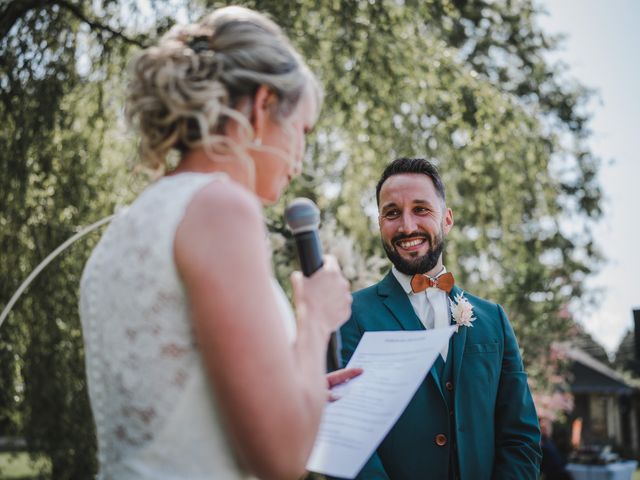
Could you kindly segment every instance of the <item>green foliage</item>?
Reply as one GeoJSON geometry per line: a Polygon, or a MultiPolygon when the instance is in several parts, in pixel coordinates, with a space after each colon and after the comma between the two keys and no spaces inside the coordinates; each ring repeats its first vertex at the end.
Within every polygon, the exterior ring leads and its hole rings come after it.
{"type": "MultiPolygon", "coordinates": [[[[531,0],[313,1],[254,0],[240,3],[269,13],[286,31],[324,83],[326,99],[321,119],[310,141],[305,174],[294,183],[282,202],[267,211],[275,242],[282,247],[274,257],[277,275],[286,281],[295,252],[283,238],[282,210],[288,200],[300,194],[314,199],[323,211],[325,249],[337,254],[354,286],[363,286],[380,276],[386,265],[377,235],[374,187],[383,166],[398,156],[421,156],[433,159],[442,171],[456,224],[448,239],[446,262],[464,288],[502,303],[512,320],[531,373],[543,380],[549,343],[564,336],[573,323],[562,308],[584,297],[583,283],[599,259],[589,225],[600,215],[600,193],[597,181],[598,161],[586,148],[588,116],[584,113],[589,91],[563,80],[563,66],[546,64],[542,55],[556,44],[536,28],[536,12],[531,0]]],[[[149,10],[140,11],[133,0],[105,0],[101,2],[16,0],[0,2],[0,172],[0,298],[4,304],[29,272],[51,251],[80,227],[98,220],[132,198],[142,185],[140,177],[128,175],[136,149],[122,122],[123,66],[132,52],[168,28],[181,8],[193,20],[215,3],[151,0],[149,10]]],[[[31,450],[50,456],[52,478],[89,478],[95,470],[93,428],[84,381],[82,338],[77,315],[77,288],[82,267],[97,234],[73,246],[35,281],[0,330],[0,435],[24,435],[31,450]]]]}
{"type": "MultiPolygon", "coordinates": [[[[446,261],[465,288],[504,304],[518,334],[527,362],[546,355],[551,341],[562,337],[573,322],[559,313],[564,306],[581,298],[584,280],[599,259],[588,225],[599,216],[600,192],[594,175],[599,163],[585,147],[587,90],[561,82],[562,66],[546,65],[541,54],[555,44],[536,28],[534,7],[529,1],[507,2],[404,2],[298,2],[295,17],[282,11],[279,2],[255,2],[281,22],[321,77],[326,89],[326,103],[312,146],[307,177],[295,185],[289,195],[305,194],[317,200],[326,219],[336,218],[338,228],[354,239],[365,256],[382,256],[375,221],[374,185],[385,164],[398,156],[422,156],[436,160],[448,189],[448,202],[457,224],[449,238],[446,261]],[[567,223],[577,224],[576,233],[568,232],[567,223]]],[[[281,212],[277,210],[272,219],[277,223],[281,212]]]]}
{"type": "Polygon", "coordinates": [[[27,453],[0,453],[0,472],[3,476],[2,478],[9,480],[38,478],[36,477],[43,472],[48,475],[50,471],[50,463],[45,458],[31,458],[27,453]]]}
{"type": "MultiPolygon", "coordinates": [[[[110,70],[116,68],[108,44],[98,45],[90,78],[79,74],[77,67],[79,50],[90,46],[81,21],[67,10],[54,6],[24,10],[0,44],[1,71],[0,84],[0,115],[3,125],[0,135],[0,226],[0,248],[5,254],[0,257],[0,297],[6,302],[24,279],[52,250],[76,232],[79,227],[90,223],[113,211],[114,205],[130,195],[131,185],[123,184],[124,162],[117,168],[107,160],[119,151],[104,144],[107,126],[115,120],[115,108],[104,95],[110,70]]],[[[39,276],[16,306],[0,330],[0,374],[3,387],[0,396],[0,435],[25,437],[30,451],[51,459],[51,478],[89,478],[95,470],[95,438],[85,385],[82,338],[77,311],[77,289],[81,271],[95,237],[68,250],[39,276]]]]}

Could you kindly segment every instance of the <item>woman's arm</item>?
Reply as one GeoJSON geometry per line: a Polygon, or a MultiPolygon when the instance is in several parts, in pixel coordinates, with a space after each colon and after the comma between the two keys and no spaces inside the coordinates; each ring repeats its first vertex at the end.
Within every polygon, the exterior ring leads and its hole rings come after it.
{"type": "Polygon", "coordinates": [[[176,233],[174,249],[176,264],[187,290],[197,341],[205,362],[226,429],[242,462],[251,473],[265,479],[297,478],[302,474],[316,434],[326,396],[324,361],[329,334],[348,318],[350,311],[348,284],[341,274],[335,260],[329,258],[321,270],[308,279],[298,275],[292,276],[298,323],[298,334],[293,350],[288,343],[271,283],[272,272],[261,208],[250,193],[232,182],[216,182],[207,186],[194,196],[176,233]]]}

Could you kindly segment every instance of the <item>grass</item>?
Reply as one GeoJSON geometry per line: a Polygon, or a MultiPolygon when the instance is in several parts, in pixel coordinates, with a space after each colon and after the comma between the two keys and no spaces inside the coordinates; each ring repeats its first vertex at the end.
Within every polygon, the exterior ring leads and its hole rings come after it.
{"type": "Polygon", "coordinates": [[[41,474],[50,472],[51,466],[49,460],[42,457],[34,459],[26,452],[8,453],[4,452],[0,454],[0,478],[7,480],[29,479],[34,478],[41,474]]]}
{"type": "MultiPolygon", "coordinates": [[[[50,472],[51,465],[47,459],[42,457],[32,460],[29,454],[24,452],[8,453],[0,453],[0,478],[4,480],[25,480],[35,478],[40,474],[50,472]]],[[[632,475],[632,480],[640,480],[640,468],[632,475]]]]}

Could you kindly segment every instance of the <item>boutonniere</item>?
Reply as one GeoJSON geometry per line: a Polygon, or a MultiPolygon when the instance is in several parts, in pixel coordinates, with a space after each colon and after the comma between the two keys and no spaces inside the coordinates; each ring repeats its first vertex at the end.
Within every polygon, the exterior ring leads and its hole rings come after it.
{"type": "Polygon", "coordinates": [[[464,297],[463,293],[459,293],[453,300],[449,298],[450,305],[453,319],[455,322],[457,327],[456,332],[460,326],[473,327],[473,322],[477,319],[473,314],[473,307],[469,301],[464,297]]]}

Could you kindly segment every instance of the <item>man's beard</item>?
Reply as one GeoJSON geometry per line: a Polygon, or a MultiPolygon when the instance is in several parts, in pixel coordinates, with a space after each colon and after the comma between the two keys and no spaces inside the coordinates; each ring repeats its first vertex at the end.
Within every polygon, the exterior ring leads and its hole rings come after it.
{"type": "Polygon", "coordinates": [[[442,230],[434,237],[429,237],[425,234],[416,235],[415,233],[407,235],[397,235],[391,240],[391,244],[387,244],[384,240],[382,241],[383,247],[388,257],[398,271],[408,275],[423,274],[428,272],[435,267],[444,249],[444,238],[442,230]],[[417,236],[424,238],[429,244],[429,250],[425,255],[411,259],[406,259],[400,255],[394,246],[396,242],[405,238],[414,238],[417,236]]]}

